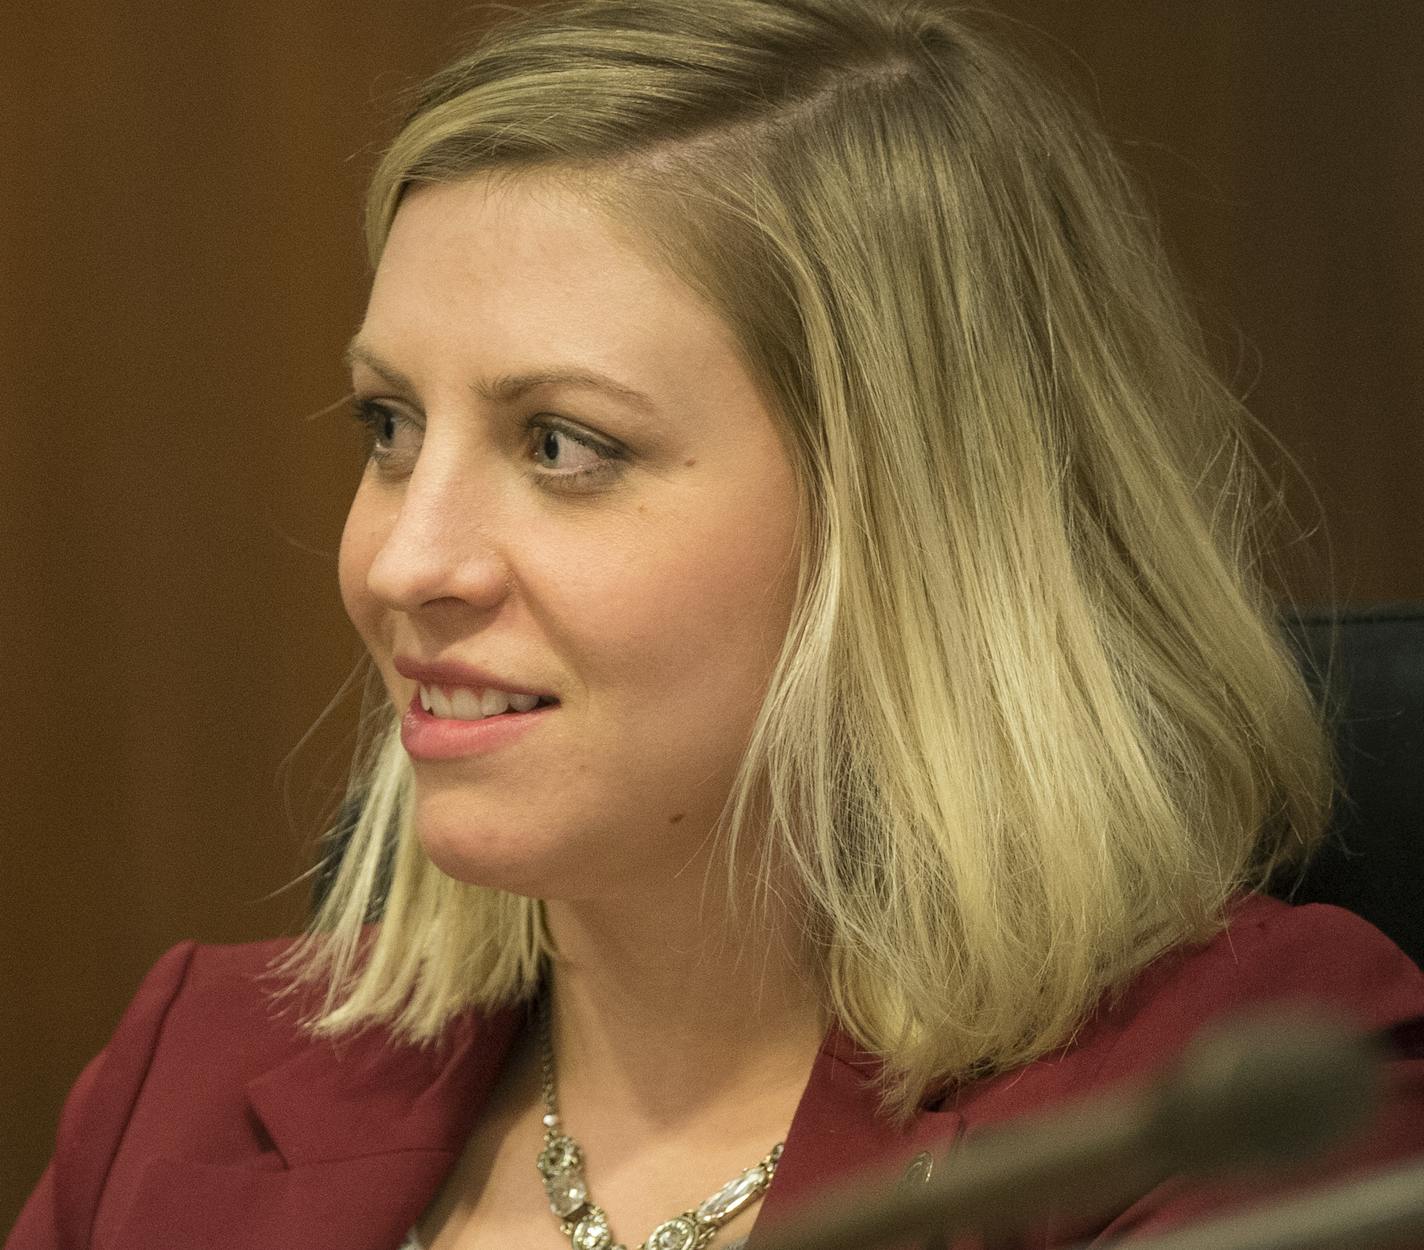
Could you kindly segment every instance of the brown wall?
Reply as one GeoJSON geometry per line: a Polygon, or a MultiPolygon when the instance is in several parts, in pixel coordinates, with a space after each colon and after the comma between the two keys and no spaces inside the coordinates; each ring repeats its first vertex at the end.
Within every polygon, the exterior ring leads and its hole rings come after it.
{"type": "MultiPolygon", "coordinates": [[[[1223,367],[1250,390],[1249,405],[1298,460],[1317,491],[1334,547],[1335,581],[1344,602],[1424,598],[1424,219],[1424,149],[1417,140],[1424,111],[1424,25],[1418,0],[1290,0],[1194,0],[1000,0],[992,6],[1033,23],[1065,47],[1060,54],[1085,82],[1095,85],[1110,132],[1152,188],[1182,269],[1217,340],[1223,367]]],[[[1308,600],[1326,597],[1324,573],[1302,565],[1290,579],[1291,589],[1308,600]]],[[[1291,508],[1305,521],[1318,519],[1317,505],[1294,474],[1285,480],[1291,508]]],[[[1322,561],[1329,554],[1319,540],[1312,551],[1322,561]]]]}
{"type": "MultiPolygon", "coordinates": [[[[5,752],[0,882],[5,977],[0,1005],[0,1227],[6,1228],[46,1159],[63,1091],[107,1036],[146,967],[176,940],[237,941],[293,930],[302,916],[311,839],[340,787],[354,704],[347,698],[284,772],[283,764],[348,676],[359,650],[336,596],[334,555],[344,506],[359,466],[345,416],[308,417],[343,396],[339,351],[359,321],[366,279],[357,226],[359,187],[398,110],[392,93],[442,62],[473,18],[433,1],[178,6],[157,0],[54,0],[44,5],[0,5],[6,71],[0,90],[0,585],[0,736],[5,752]]],[[[1417,214],[1424,192],[1417,124],[1424,111],[1424,28],[1413,0],[1338,6],[1333,0],[1000,0],[1067,47],[1033,42],[1097,91],[1107,123],[1148,180],[1228,367],[1253,384],[1252,406],[1303,465],[1321,495],[1344,600],[1424,599],[1424,254],[1417,214]]],[[[1324,591],[1318,574],[1303,569],[1291,589],[1309,600],[1324,591]]],[[[1291,504],[1307,520],[1315,507],[1297,480],[1287,480],[1291,504]]]]}

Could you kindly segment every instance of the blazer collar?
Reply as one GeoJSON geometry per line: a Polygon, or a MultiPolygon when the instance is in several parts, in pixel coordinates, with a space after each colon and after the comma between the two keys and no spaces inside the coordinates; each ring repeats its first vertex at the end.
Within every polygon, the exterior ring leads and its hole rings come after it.
{"type": "MultiPolygon", "coordinates": [[[[523,1007],[459,1017],[439,1045],[426,1049],[390,1045],[388,1035],[375,1029],[339,1043],[315,1042],[245,1083],[251,1113],[273,1151],[247,1164],[220,1166],[162,1157],[149,1164],[112,1244],[118,1250],[167,1244],[201,1245],[212,1250],[374,1250],[395,1250],[434,1196],[460,1154],[527,1014],[523,1007]]],[[[852,1171],[907,1168],[921,1154],[939,1155],[960,1135],[964,1121],[957,1111],[925,1110],[901,1128],[879,1114],[876,1082],[881,1064],[833,1026],[822,1043],[789,1130],[783,1157],[757,1220],[761,1230],[852,1171]]]]}
{"type": "MultiPolygon", "coordinates": [[[[461,1151],[514,1041],[527,1019],[527,1008],[515,1005],[487,1015],[468,1013],[457,1019],[439,1045],[425,1050],[390,1046],[388,1034],[374,1029],[336,1044],[317,1042],[246,1084],[247,1098],[277,1152],[288,1168],[410,1149],[461,1151]]],[[[965,1120],[957,1109],[922,1108],[907,1124],[897,1126],[879,1110],[879,1084],[884,1062],[859,1047],[841,1027],[832,1024],[821,1044],[789,1129],[775,1184],[781,1203],[841,1173],[917,1153],[927,1144],[946,1146],[962,1133],[965,1120]]]]}
{"type": "Polygon", "coordinates": [[[394,1046],[385,1032],[373,1029],[340,1042],[306,1041],[293,1055],[245,1083],[247,1101],[262,1151],[241,1162],[214,1164],[161,1155],[148,1161],[127,1207],[102,1243],[112,1250],[145,1250],[158,1246],[197,1246],[216,1250],[396,1250],[452,1169],[520,1027],[525,1012],[518,1006],[485,1016],[468,1013],[454,1022],[437,1047],[394,1046]]]}
{"type": "Polygon", "coordinates": [[[250,1080],[245,1088],[248,1101],[276,1151],[289,1168],[411,1149],[461,1150],[480,1109],[484,1104],[525,1017],[526,1008],[517,1005],[486,1015],[467,1012],[455,1020],[437,1044],[424,1048],[393,1044],[386,1030],[370,1029],[350,1038],[312,1043],[282,1064],[250,1080]]]}

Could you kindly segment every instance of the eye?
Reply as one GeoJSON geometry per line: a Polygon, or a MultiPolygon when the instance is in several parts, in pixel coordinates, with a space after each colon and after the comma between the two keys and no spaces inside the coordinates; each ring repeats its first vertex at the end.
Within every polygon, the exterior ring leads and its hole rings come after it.
{"type": "Polygon", "coordinates": [[[406,429],[418,431],[418,426],[393,408],[377,401],[366,399],[354,399],[351,406],[352,416],[364,429],[367,460],[383,468],[402,454],[395,442],[406,429]]]}
{"type": "MultiPolygon", "coordinates": [[[[539,485],[550,489],[582,489],[597,479],[619,471],[627,460],[623,450],[583,433],[561,420],[542,413],[525,423],[528,450],[540,467],[530,474],[539,485]]],[[[364,430],[367,459],[382,471],[394,472],[403,460],[408,472],[419,452],[422,426],[398,410],[378,400],[356,398],[351,403],[352,416],[364,430]],[[402,447],[402,435],[409,446],[402,447]]]]}
{"type": "Polygon", "coordinates": [[[535,474],[536,481],[558,488],[575,481],[581,485],[594,477],[618,471],[624,458],[619,449],[576,432],[564,422],[542,415],[531,420],[526,427],[532,437],[533,451],[538,456],[567,459],[572,449],[583,453],[573,461],[575,466],[582,462],[583,467],[572,467],[565,471],[535,474]]]}

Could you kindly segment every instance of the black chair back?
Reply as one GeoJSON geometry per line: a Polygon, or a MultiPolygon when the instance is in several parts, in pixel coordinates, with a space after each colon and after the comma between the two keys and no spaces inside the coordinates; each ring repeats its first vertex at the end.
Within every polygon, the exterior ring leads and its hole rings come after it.
{"type": "Polygon", "coordinates": [[[1327,841],[1301,875],[1281,880],[1271,891],[1295,903],[1319,902],[1339,905],[1372,922],[1424,968],[1424,604],[1410,602],[1302,613],[1284,619],[1284,631],[1318,700],[1325,698],[1332,629],[1336,635],[1334,671],[1328,674],[1330,695],[1341,714],[1335,738],[1346,793],[1337,799],[1327,841]]]}

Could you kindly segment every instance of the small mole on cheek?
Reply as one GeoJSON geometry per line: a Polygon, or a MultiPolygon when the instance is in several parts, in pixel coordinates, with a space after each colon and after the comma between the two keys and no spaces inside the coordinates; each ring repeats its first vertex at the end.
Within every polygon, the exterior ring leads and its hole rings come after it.
{"type": "Polygon", "coordinates": [[[685,466],[689,468],[694,467],[696,463],[696,458],[690,458],[684,462],[685,466]]]}
{"type": "Polygon", "coordinates": [[[669,824],[675,824],[681,821],[687,813],[683,812],[674,814],[670,817],[669,824]]]}

